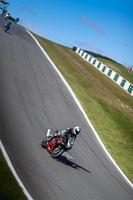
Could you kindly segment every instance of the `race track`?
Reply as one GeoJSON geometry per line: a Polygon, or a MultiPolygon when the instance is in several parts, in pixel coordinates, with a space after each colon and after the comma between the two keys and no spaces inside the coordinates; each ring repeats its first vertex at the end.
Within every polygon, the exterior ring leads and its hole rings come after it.
{"type": "Polygon", "coordinates": [[[35,200],[84,200],[129,200],[133,199],[133,190],[119,172],[114,166],[101,147],[94,134],[69,91],[53,67],[32,38],[24,29],[14,24],[8,34],[3,31],[4,20],[0,15],[0,138],[18,175],[31,196],[35,200]],[[77,138],[71,151],[57,160],[51,158],[49,153],[40,146],[41,142],[49,128],[53,130],[57,128],[64,129],[75,125],[79,125],[83,131],[77,138]]]}

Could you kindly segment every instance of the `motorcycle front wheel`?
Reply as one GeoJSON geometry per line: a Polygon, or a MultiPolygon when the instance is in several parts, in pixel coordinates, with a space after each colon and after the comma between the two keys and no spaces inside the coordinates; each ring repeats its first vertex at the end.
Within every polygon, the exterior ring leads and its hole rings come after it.
{"type": "Polygon", "coordinates": [[[62,155],[63,154],[65,150],[64,149],[60,144],[59,146],[55,147],[51,153],[51,156],[52,158],[56,158],[62,155]]]}
{"type": "Polygon", "coordinates": [[[45,148],[46,142],[44,139],[41,144],[42,147],[45,148]]]}

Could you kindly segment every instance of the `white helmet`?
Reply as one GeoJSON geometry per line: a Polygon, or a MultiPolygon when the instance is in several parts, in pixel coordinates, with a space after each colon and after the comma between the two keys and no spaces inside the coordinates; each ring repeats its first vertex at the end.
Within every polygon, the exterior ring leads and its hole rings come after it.
{"type": "Polygon", "coordinates": [[[81,129],[79,126],[77,126],[73,128],[73,133],[74,135],[78,135],[80,133],[81,129]]]}

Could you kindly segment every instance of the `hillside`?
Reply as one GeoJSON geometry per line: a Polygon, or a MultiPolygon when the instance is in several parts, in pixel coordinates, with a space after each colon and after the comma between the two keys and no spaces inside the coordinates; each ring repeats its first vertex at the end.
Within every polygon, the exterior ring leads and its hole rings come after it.
{"type": "MultiPolygon", "coordinates": [[[[102,74],[96,69],[89,64],[72,51],[72,49],[47,40],[36,35],[34,35],[44,49],[60,71],[67,81],[75,93],[94,127],[108,150],[119,166],[129,179],[133,182],[133,165],[132,167],[133,159],[133,125],[132,121],[133,117],[133,101],[131,96],[124,91],[112,81],[102,74]]],[[[108,61],[104,60],[105,63],[110,65],[121,73],[118,64],[114,63],[113,64],[108,61]]],[[[132,83],[132,77],[128,78],[128,73],[126,78],[132,83]]],[[[88,135],[89,138],[89,132],[88,135]]]]}

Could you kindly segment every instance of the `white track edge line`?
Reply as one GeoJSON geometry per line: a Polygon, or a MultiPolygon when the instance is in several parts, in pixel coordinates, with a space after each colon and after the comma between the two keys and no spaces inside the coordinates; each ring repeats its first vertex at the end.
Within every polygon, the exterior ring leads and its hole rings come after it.
{"type": "Polygon", "coordinates": [[[10,169],[13,174],[19,185],[22,189],[22,190],[28,199],[29,200],[33,200],[29,193],[28,192],[20,179],[17,174],[10,160],[4,147],[0,139],[0,148],[8,165],[10,169]]]}
{"type": "Polygon", "coordinates": [[[133,188],[133,184],[131,182],[122,171],[118,165],[117,165],[115,161],[109,153],[108,151],[101,140],[96,131],[92,125],[89,119],[81,105],[79,101],[75,95],[71,88],[68,84],[64,77],[63,76],[57,68],[53,62],[45,51],[34,36],[27,30],[26,30],[31,36],[35,41],[42,51],[53,66],[54,68],[57,72],[61,78],[62,80],[65,84],[73,97],[79,107],[83,114],[89,125],[93,131],[97,139],[108,156],[112,162],[121,174],[132,188],[133,188]]]}

